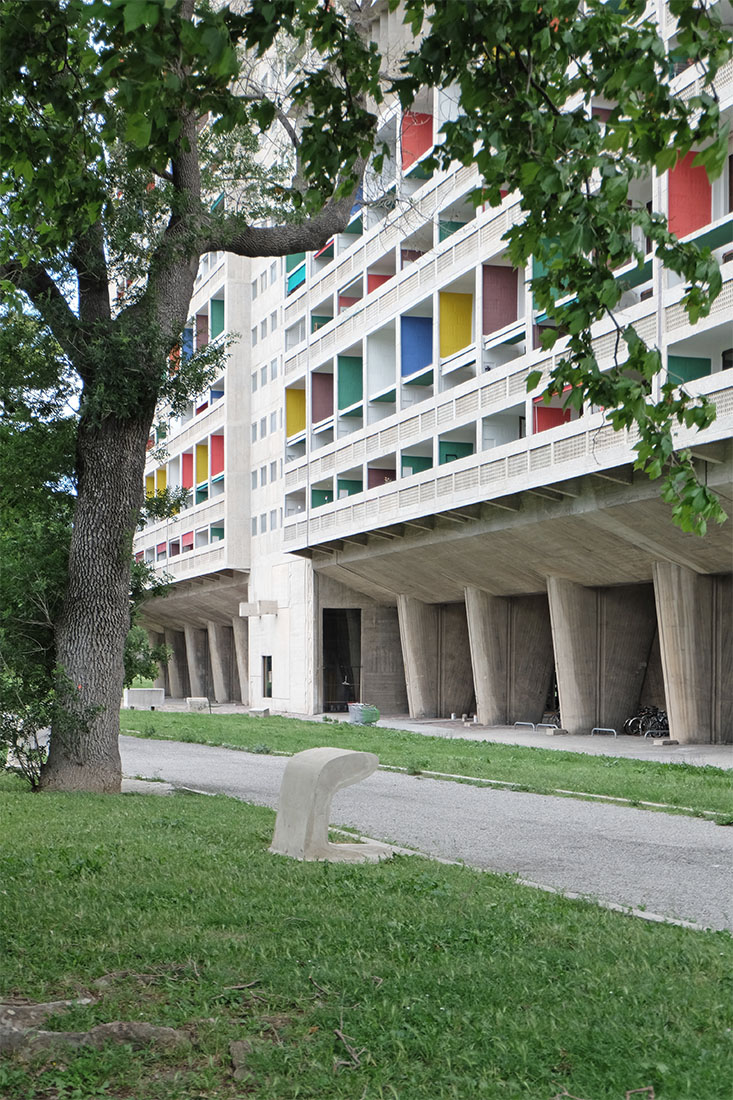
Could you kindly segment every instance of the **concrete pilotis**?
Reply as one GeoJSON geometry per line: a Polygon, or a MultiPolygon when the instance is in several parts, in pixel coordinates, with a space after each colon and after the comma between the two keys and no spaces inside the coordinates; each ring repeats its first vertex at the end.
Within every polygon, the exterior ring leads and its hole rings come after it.
{"type": "Polygon", "coordinates": [[[206,630],[187,625],[184,630],[185,634],[186,652],[191,696],[196,697],[208,697],[207,652],[207,634],[206,630]]]}
{"type": "Polygon", "coordinates": [[[248,619],[237,616],[232,619],[232,624],[233,639],[240,693],[240,699],[243,705],[248,706],[250,701],[249,694],[249,634],[248,619]]]}
{"type": "Polygon", "coordinates": [[[220,703],[229,702],[232,697],[232,679],[231,670],[233,654],[232,631],[230,627],[211,621],[208,624],[208,632],[209,652],[211,664],[214,699],[220,703]]]}
{"type": "Polygon", "coordinates": [[[434,605],[427,604],[405,595],[399,595],[397,599],[400,633],[410,717],[415,718],[425,718],[436,717],[438,713],[438,608],[434,605]]]}
{"type": "Polygon", "coordinates": [[[499,725],[507,722],[507,645],[510,605],[508,599],[493,596],[480,589],[465,587],[465,599],[478,721],[486,725],[499,725]]]}
{"type": "Polygon", "coordinates": [[[597,724],[598,684],[597,640],[598,622],[597,594],[595,589],[587,588],[563,578],[547,577],[547,586],[562,725],[572,734],[587,733],[597,724]]]}
{"type": "Polygon", "coordinates": [[[547,596],[539,594],[511,598],[508,624],[509,634],[506,645],[508,657],[507,696],[507,720],[510,724],[516,721],[540,721],[546,708],[554,664],[551,626],[547,596]]]}
{"type": "Polygon", "coordinates": [[[713,674],[713,608],[714,578],[700,575],[684,567],[665,561],[654,562],[654,585],[665,691],[671,736],[681,742],[709,741],[713,739],[712,722],[715,686],[713,674]]]}
{"type": "Polygon", "coordinates": [[[166,628],[164,638],[170,653],[168,668],[169,694],[174,698],[185,698],[190,694],[188,684],[188,674],[185,637],[183,631],[166,628]]]}

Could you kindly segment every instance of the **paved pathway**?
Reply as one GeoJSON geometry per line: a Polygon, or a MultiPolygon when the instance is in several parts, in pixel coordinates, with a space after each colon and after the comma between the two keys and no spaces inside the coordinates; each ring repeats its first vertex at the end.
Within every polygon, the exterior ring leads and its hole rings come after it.
{"type": "MultiPolygon", "coordinates": [[[[379,771],[362,783],[339,792],[333,802],[332,823],[351,826],[372,837],[494,871],[512,873],[539,885],[594,896],[605,902],[643,909],[668,917],[733,931],[733,828],[720,827],[704,820],[578,800],[491,789],[379,771]]],[[[192,744],[120,737],[124,774],[164,779],[176,785],[225,794],[257,804],[276,807],[285,758],[192,744]]]]}

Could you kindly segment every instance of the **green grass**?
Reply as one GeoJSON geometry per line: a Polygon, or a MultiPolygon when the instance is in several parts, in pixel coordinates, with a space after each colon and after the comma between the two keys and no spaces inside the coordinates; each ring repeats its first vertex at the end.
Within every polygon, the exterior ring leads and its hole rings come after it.
{"type": "Polygon", "coordinates": [[[25,794],[18,783],[4,780],[0,792],[3,838],[0,860],[3,953],[1,993],[41,1000],[84,996],[104,974],[110,976],[95,1005],[76,1008],[53,1022],[56,1029],[84,1029],[101,1022],[132,1019],[190,1029],[192,1043],[169,1053],[109,1046],[101,1050],[40,1057],[27,1064],[13,1056],[0,1064],[0,1095],[5,1100],[276,1100],[436,1100],[465,1098],[547,1100],[564,1091],[587,1100],[623,1100],[625,1090],[653,1085],[657,1100],[730,1100],[733,950],[730,936],[658,925],[519,886],[510,878],[403,856],[378,866],[303,864],[267,854],[275,815],[225,798],[25,794]],[[248,1040],[247,1080],[234,1082],[228,1048],[231,1040],[248,1040]],[[359,1056],[355,1064],[337,1030],[359,1056]]]}
{"type": "Polygon", "coordinates": [[[597,795],[660,803],[697,812],[714,811],[723,817],[733,815],[733,771],[706,766],[660,763],[535,748],[426,736],[410,732],[337,723],[320,723],[280,717],[253,718],[246,715],[205,715],[122,711],[121,724],[125,732],[166,739],[278,752],[294,753],[313,746],[326,745],[366,750],[378,754],[381,764],[403,767],[413,774],[430,770],[518,784],[521,789],[548,794],[558,788],[597,795]]]}

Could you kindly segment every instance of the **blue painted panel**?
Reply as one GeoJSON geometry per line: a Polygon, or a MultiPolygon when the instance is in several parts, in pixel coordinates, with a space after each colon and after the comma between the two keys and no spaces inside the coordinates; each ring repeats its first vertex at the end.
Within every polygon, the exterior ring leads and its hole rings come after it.
{"type": "Polygon", "coordinates": [[[433,353],[433,319],[429,317],[421,317],[403,316],[401,320],[401,373],[403,377],[410,375],[432,363],[433,353]]]}

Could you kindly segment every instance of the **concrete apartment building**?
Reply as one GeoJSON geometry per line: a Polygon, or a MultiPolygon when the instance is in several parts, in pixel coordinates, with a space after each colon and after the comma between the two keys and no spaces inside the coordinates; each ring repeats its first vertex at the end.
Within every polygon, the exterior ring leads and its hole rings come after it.
{"type": "MultiPolygon", "coordinates": [[[[526,391],[529,371],[548,371],[563,345],[541,351],[542,317],[533,306],[530,271],[510,265],[501,237],[520,213],[516,195],[507,195],[499,208],[475,209],[467,196],[479,180],[472,167],[430,175],[421,164],[456,103],[448,93],[428,90],[409,113],[392,104],[381,118],[380,135],[395,153],[379,180],[370,177],[348,228],[314,254],[251,261],[221,254],[203,258],[186,341],[197,346],[228,331],[240,334],[222,378],[169,427],[163,455],[152,439],[147,486],[180,485],[189,490],[189,505],[171,520],[150,524],[136,538],[136,553],[173,577],[173,592],[147,606],[147,626],[174,654],[161,681],[171,696],[203,695],[296,714],[342,709],[354,699],[374,703],[385,713],[428,717],[470,712],[486,725],[538,720],[557,695],[564,725],[571,733],[621,725],[642,703],[669,711],[671,734],[681,741],[733,742],[733,586],[731,522],[698,539],[675,528],[657,485],[633,469],[633,433],[615,433],[598,408],[571,412],[526,391]]],[[[691,327],[680,303],[685,288],[652,257],[617,274],[627,284],[619,317],[660,349],[669,376],[716,402],[717,420],[702,433],[679,432],[679,447],[691,446],[702,477],[733,514],[733,150],[722,176],[711,185],[691,154],[670,171],[635,183],[632,200],[666,212],[678,237],[709,243],[721,265],[724,286],[709,317],[691,327]]],[[[599,363],[610,362],[616,338],[608,322],[593,329],[599,363]]],[[[733,64],[716,81],[723,117],[733,116],[733,64]]],[[[681,97],[696,94],[700,81],[693,66],[674,77],[681,97]]],[[[382,13],[374,30],[384,39],[397,32],[397,14],[382,13]]]]}

